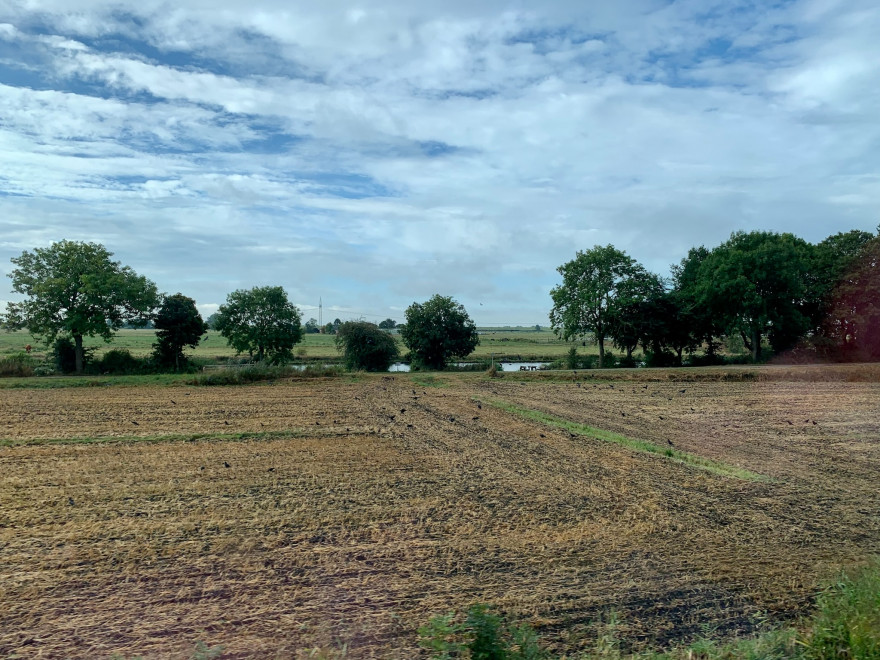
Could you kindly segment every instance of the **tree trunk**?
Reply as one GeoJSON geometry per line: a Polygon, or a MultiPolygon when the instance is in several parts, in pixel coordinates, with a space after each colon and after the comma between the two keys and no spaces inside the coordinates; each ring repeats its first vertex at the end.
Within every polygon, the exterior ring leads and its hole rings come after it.
{"type": "Polygon", "coordinates": [[[680,347],[676,349],[677,359],[677,366],[681,367],[682,365],[682,361],[683,347],[680,347]]]}
{"type": "Polygon", "coordinates": [[[599,348],[599,368],[603,368],[604,358],[605,353],[604,344],[604,337],[597,337],[598,344],[599,348]]]}
{"type": "Polygon", "coordinates": [[[84,361],[83,335],[74,335],[75,349],[75,374],[83,374],[84,361]]]}
{"type": "Polygon", "coordinates": [[[753,361],[757,362],[760,358],[761,354],[761,337],[760,332],[756,329],[752,329],[752,357],[753,361]]]}

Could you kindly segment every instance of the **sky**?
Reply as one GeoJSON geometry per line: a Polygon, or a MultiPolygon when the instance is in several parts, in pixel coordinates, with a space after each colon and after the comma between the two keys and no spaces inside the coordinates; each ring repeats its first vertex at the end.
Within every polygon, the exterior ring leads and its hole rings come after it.
{"type": "Polygon", "coordinates": [[[556,268],[596,245],[612,244],[661,276],[698,244],[713,248],[739,229],[791,232],[813,243],[844,230],[877,231],[880,213],[880,7],[876,0],[763,2],[759,0],[597,1],[396,0],[296,2],[288,0],[196,0],[116,2],[97,0],[0,0],[0,303],[21,298],[11,291],[11,258],[62,239],[97,242],[165,292],[190,295],[206,317],[234,290],[281,284],[308,320],[323,302],[323,319],[403,320],[406,307],[440,293],[463,304],[477,324],[548,325],[551,288],[562,281],[556,268]]]}

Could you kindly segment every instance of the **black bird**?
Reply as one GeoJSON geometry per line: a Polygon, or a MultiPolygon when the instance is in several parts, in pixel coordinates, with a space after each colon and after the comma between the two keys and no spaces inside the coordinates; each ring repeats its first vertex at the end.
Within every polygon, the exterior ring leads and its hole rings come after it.
{"type": "Polygon", "coordinates": [[[203,467],[202,465],[200,468],[201,471],[204,471],[205,469],[204,465],[203,467]]]}
{"type": "Polygon", "coordinates": [[[783,420],[785,421],[790,425],[794,425],[792,424],[794,423],[789,420],[783,420]]]}
{"type": "Polygon", "coordinates": [[[646,383],[643,387],[643,389],[648,389],[649,386],[646,383]]]}
{"type": "Polygon", "coordinates": [[[622,417],[626,417],[626,414],[623,412],[621,412],[621,415],[622,417]]]}
{"type": "Polygon", "coordinates": [[[578,383],[577,381],[576,386],[580,388],[581,387],[581,383],[579,381],[578,383]]]}
{"type": "Polygon", "coordinates": [[[275,468],[273,467],[272,467],[268,469],[268,472],[274,472],[275,468]]]}
{"type": "Polygon", "coordinates": [[[70,506],[74,506],[75,504],[75,503],[72,497],[69,497],[68,499],[68,503],[70,506]]]}
{"type": "Polygon", "coordinates": [[[415,390],[413,388],[412,390],[412,394],[415,395],[417,394],[415,390]]]}
{"type": "Polygon", "coordinates": [[[539,434],[541,438],[546,438],[545,434],[541,433],[542,434],[539,434]]]}
{"type": "Polygon", "coordinates": [[[136,426],[139,426],[139,423],[135,421],[132,420],[131,423],[136,426]]]}
{"type": "Polygon", "coordinates": [[[224,423],[225,425],[229,425],[229,422],[226,420],[224,420],[224,423]]]}
{"type": "Polygon", "coordinates": [[[662,416],[658,416],[660,420],[663,420],[666,419],[662,416]]]}
{"type": "Polygon", "coordinates": [[[401,410],[400,408],[400,413],[402,414],[406,412],[406,410],[407,409],[403,408],[401,410]]]}
{"type": "Polygon", "coordinates": [[[684,393],[686,392],[686,388],[683,389],[682,390],[681,388],[680,393],[684,393]]]}
{"type": "Polygon", "coordinates": [[[449,419],[450,422],[455,422],[455,418],[454,416],[450,416],[449,419]]]}
{"type": "Polygon", "coordinates": [[[481,403],[479,402],[477,402],[477,407],[478,409],[482,409],[481,403]]]}
{"type": "Polygon", "coordinates": [[[472,420],[475,421],[479,420],[479,416],[474,416],[473,415],[472,420]]]}
{"type": "Polygon", "coordinates": [[[265,424],[261,422],[260,423],[261,427],[265,427],[265,424]]]}
{"type": "Polygon", "coordinates": [[[395,419],[395,415],[390,415],[388,416],[391,421],[394,421],[395,419]]]}
{"type": "Polygon", "coordinates": [[[813,425],[817,425],[817,423],[814,419],[812,422],[813,425]]]}
{"type": "Polygon", "coordinates": [[[190,396],[190,393],[186,393],[183,395],[187,396],[190,396]]]}
{"type": "Polygon", "coordinates": [[[172,404],[177,405],[176,402],[177,401],[175,401],[172,399],[170,400],[172,404]]]}
{"type": "Polygon", "coordinates": [[[674,445],[672,441],[668,439],[667,438],[667,443],[672,447],[674,447],[674,445]]]}
{"type": "Polygon", "coordinates": [[[224,461],[224,466],[225,468],[229,468],[232,466],[229,463],[224,461]]]}

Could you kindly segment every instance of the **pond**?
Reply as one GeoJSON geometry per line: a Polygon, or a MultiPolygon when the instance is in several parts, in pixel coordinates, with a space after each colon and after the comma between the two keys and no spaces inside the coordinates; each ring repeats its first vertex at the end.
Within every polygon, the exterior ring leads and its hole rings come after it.
{"type": "MultiPolygon", "coordinates": [[[[499,362],[495,363],[505,372],[511,372],[524,370],[528,371],[545,369],[549,366],[549,362],[499,362]]],[[[409,372],[411,368],[409,364],[399,362],[394,364],[389,368],[389,372],[409,372]]],[[[459,366],[465,366],[472,363],[462,362],[456,364],[459,366]]]]}

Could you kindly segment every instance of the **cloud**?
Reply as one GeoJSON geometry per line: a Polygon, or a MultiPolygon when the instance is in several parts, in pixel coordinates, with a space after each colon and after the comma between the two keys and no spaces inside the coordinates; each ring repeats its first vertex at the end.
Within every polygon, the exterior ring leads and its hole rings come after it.
{"type": "Polygon", "coordinates": [[[377,2],[359,9],[337,1],[301,6],[279,1],[185,0],[174,5],[151,0],[128,6],[98,1],[48,0],[0,7],[0,212],[8,238],[0,244],[0,272],[20,251],[63,238],[99,241],[166,290],[192,295],[204,310],[221,303],[231,289],[281,283],[295,300],[330,299],[339,311],[392,317],[411,302],[437,292],[458,297],[483,322],[545,322],[557,266],[595,244],[613,243],[661,274],[696,244],[718,244],[737,228],[793,231],[813,241],[850,228],[874,230],[878,180],[880,59],[876,43],[880,12],[872,3],[803,2],[765,7],[744,2],[638,1],[591,6],[561,0],[536,6],[504,2],[377,2]]]}

